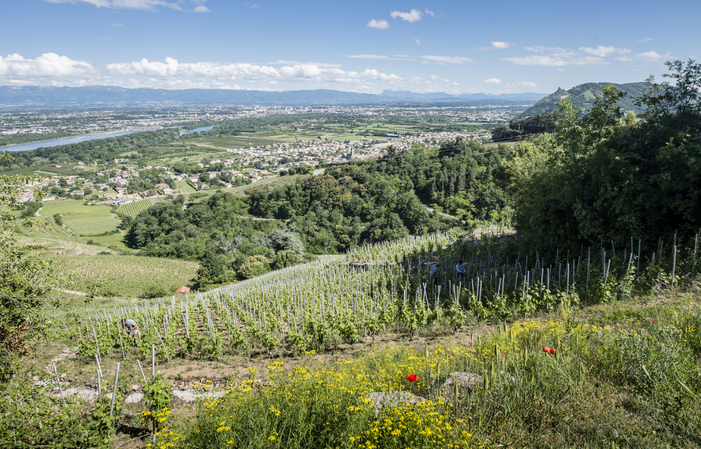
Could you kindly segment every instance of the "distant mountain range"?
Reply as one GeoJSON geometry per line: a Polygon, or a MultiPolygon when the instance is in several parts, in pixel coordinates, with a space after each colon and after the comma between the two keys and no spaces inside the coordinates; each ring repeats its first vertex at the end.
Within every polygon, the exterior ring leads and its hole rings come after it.
{"type": "Polygon", "coordinates": [[[642,95],[642,90],[649,87],[648,83],[640,82],[636,83],[616,84],[614,83],[587,83],[576,86],[568,90],[560,88],[552,94],[540,100],[522,114],[521,117],[528,117],[547,112],[554,112],[558,110],[558,105],[559,101],[565,98],[569,99],[580,112],[585,112],[591,109],[596,97],[603,97],[603,93],[604,89],[607,85],[612,84],[617,89],[628,94],[618,102],[619,106],[625,111],[633,111],[638,113],[644,110],[633,103],[634,98],[642,95]]]}
{"type": "Polygon", "coordinates": [[[321,89],[317,90],[283,91],[277,92],[246,90],[200,89],[172,90],[141,88],[137,89],[103,86],[85,87],[0,86],[0,107],[72,107],[99,106],[122,107],[173,106],[244,105],[272,105],[308,106],[417,103],[526,104],[531,104],[543,98],[545,94],[533,93],[491,95],[482,93],[453,95],[445,93],[415,93],[408,91],[385,90],[380,94],[368,94],[321,89]]]}

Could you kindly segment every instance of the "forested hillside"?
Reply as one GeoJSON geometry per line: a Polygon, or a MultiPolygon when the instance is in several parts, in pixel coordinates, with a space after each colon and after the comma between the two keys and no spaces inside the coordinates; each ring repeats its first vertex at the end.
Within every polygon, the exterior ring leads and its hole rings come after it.
{"type": "Polygon", "coordinates": [[[378,161],[356,162],[327,169],[324,176],[313,177],[297,183],[272,189],[255,190],[250,194],[251,213],[268,218],[290,219],[295,227],[312,238],[310,243],[318,253],[320,244],[328,250],[329,245],[315,235],[319,234],[336,242],[330,246],[342,250],[353,245],[401,238],[410,234],[419,235],[438,232],[460,225],[458,220],[442,219],[429,213],[424,204],[430,204],[442,208],[451,215],[468,220],[476,219],[483,220],[497,218],[508,210],[511,203],[504,191],[496,183],[496,175],[504,159],[510,156],[509,148],[486,149],[475,143],[457,140],[437,150],[430,150],[420,147],[405,151],[391,148],[386,158],[378,161]]]}
{"type": "MultiPolygon", "coordinates": [[[[547,112],[557,112],[559,102],[563,99],[567,99],[572,102],[573,106],[581,113],[591,110],[597,97],[602,97],[605,87],[612,83],[586,83],[574,87],[568,90],[560,88],[552,94],[540,100],[521,115],[525,118],[547,112]]],[[[626,93],[626,96],[619,99],[619,106],[625,111],[633,111],[637,113],[642,112],[644,107],[635,103],[635,98],[641,97],[643,90],[649,87],[648,83],[628,83],[624,84],[612,84],[616,89],[626,93]]]]}

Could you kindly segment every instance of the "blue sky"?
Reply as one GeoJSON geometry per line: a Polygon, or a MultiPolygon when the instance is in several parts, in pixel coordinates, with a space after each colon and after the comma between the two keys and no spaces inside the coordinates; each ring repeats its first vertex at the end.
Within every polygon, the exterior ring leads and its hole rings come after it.
{"type": "Polygon", "coordinates": [[[166,0],[0,0],[0,85],[50,85],[65,86],[106,85],[163,88],[222,88],[276,90],[330,89],[374,93],[387,89],[427,92],[472,93],[549,92],[587,82],[635,82],[667,72],[663,61],[695,59],[699,56],[701,1],[591,1],[587,2],[525,1],[480,2],[468,1],[376,1],[166,0]]]}

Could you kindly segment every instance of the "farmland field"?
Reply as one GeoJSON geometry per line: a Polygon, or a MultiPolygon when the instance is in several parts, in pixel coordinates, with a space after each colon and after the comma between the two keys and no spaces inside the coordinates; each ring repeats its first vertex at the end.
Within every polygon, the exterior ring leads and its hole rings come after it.
{"type": "Polygon", "coordinates": [[[42,207],[39,212],[40,216],[50,219],[56,214],[60,214],[66,226],[77,234],[81,235],[86,234],[98,234],[115,230],[120,222],[112,213],[110,208],[105,206],[85,206],[83,200],[75,200],[67,199],[53,201],[43,202],[42,207]]]}

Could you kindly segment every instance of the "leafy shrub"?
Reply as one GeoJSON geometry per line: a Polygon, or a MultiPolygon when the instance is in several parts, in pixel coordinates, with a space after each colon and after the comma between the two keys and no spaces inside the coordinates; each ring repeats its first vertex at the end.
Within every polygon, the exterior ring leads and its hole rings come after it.
{"type": "Polygon", "coordinates": [[[269,271],[270,267],[270,263],[269,259],[264,256],[260,255],[256,255],[254,256],[249,256],[244,262],[241,266],[238,271],[239,274],[242,278],[247,279],[263,274],[269,271]]]}

